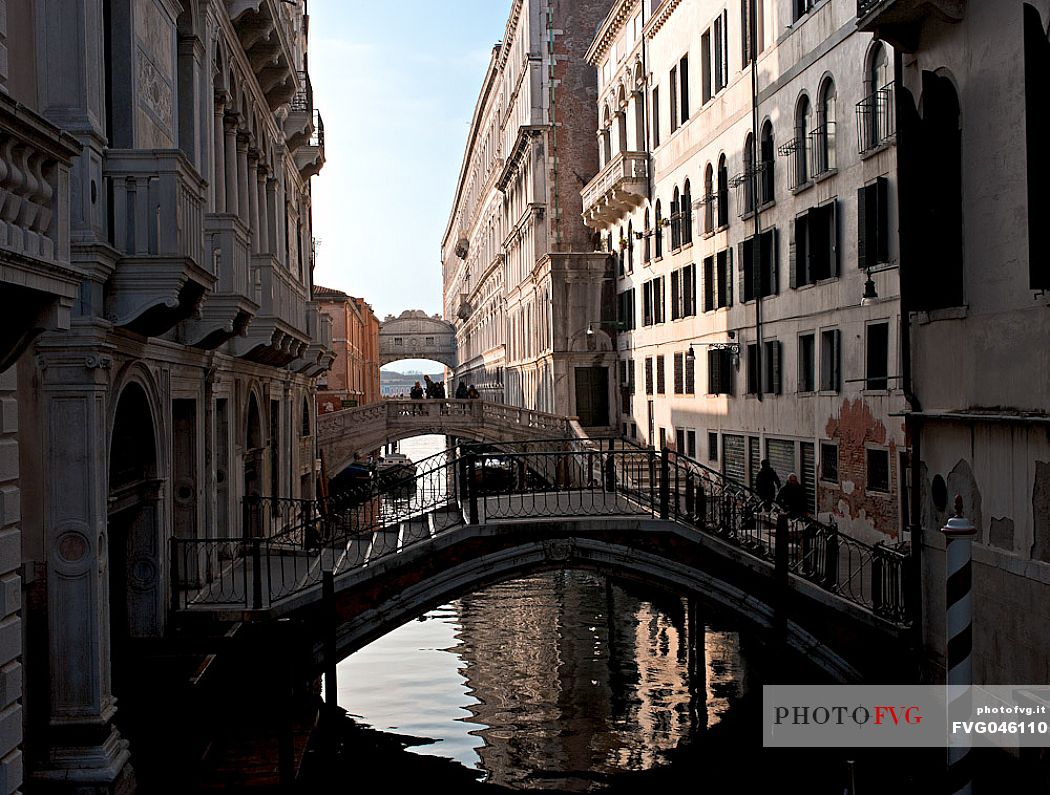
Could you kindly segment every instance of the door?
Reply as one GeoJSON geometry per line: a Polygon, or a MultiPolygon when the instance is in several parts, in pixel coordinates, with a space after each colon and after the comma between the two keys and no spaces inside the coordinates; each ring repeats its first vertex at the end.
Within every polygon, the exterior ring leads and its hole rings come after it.
{"type": "Polygon", "coordinates": [[[608,377],[608,369],[604,367],[575,367],[576,411],[580,424],[585,427],[609,426],[608,377]]]}

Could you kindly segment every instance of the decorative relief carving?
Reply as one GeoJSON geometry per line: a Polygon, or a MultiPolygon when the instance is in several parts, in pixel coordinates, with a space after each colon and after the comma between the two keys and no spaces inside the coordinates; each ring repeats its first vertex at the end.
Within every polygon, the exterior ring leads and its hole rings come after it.
{"type": "Polygon", "coordinates": [[[84,362],[85,369],[108,369],[111,367],[113,360],[111,356],[103,354],[93,354],[86,355],[84,362]]]}
{"type": "Polygon", "coordinates": [[[140,48],[138,52],[138,91],[141,105],[154,116],[167,131],[173,129],[173,93],[172,88],[166,77],[159,71],[144,50],[140,48]]]}

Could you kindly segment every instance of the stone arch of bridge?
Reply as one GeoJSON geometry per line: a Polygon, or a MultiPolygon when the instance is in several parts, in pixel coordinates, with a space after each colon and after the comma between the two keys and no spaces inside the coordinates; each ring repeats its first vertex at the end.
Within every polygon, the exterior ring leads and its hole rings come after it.
{"type": "Polygon", "coordinates": [[[456,331],[452,324],[444,320],[438,315],[431,316],[421,310],[405,310],[397,317],[390,315],[380,324],[379,337],[379,349],[380,367],[403,359],[432,360],[453,369],[457,367],[456,331]]]}
{"type": "Polygon", "coordinates": [[[772,575],[734,548],[703,540],[672,524],[655,520],[609,518],[602,520],[512,522],[463,527],[370,566],[366,577],[355,571],[336,578],[337,654],[341,659],[434,607],[488,586],[541,571],[576,567],[656,585],[674,592],[695,595],[739,618],[745,626],[770,642],[781,643],[809,658],[833,680],[850,683],[897,668],[907,640],[894,628],[817,589],[807,591],[803,582],[785,591],[772,575]]]}

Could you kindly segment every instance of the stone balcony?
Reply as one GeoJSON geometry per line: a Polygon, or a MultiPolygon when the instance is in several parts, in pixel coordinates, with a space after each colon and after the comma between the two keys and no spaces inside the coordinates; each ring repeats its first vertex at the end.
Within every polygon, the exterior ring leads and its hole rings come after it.
{"type": "Polygon", "coordinates": [[[269,105],[271,111],[276,111],[280,106],[289,103],[300,87],[296,65],[298,61],[293,41],[290,12],[281,0],[225,0],[225,5],[242,47],[269,105]]]}
{"type": "Polygon", "coordinates": [[[37,335],[45,330],[69,328],[70,311],[83,275],[70,264],[69,217],[71,160],[80,152],[80,146],[73,138],[0,92],[0,311],[4,319],[0,326],[0,373],[10,367],[37,335]]]}
{"type": "Polygon", "coordinates": [[[960,22],[964,15],[966,0],[857,0],[857,26],[859,30],[871,32],[884,39],[897,48],[907,52],[914,52],[918,43],[919,28],[925,19],[931,18],[949,22],[960,22]]]}
{"type": "Polygon", "coordinates": [[[300,88],[290,102],[287,116],[284,118],[283,126],[288,152],[294,154],[303,145],[309,143],[315,132],[313,95],[312,86],[309,75],[306,71],[299,71],[299,78],[300,88]]]}
{"type": "Polygon", "coordinates": [[[243,336],[259,308],[254,299],[254,289],[249,278],[249,248],[248,229],[235,214],[206,214],[204,224],[206,245],[213,272],[217,279],[214,290],[205,297],[199,310],[194,316],[180,323],[177,329],[177,340],[184,344],[208,350],[215,349],[235,336],[243,336]]]}
{"type": "Polygon", "coordinates": [[[179,150],[108,150],[103,171],[112,188],[113,244],[120,254],[115,270],[106,285],[105,310],[107,319],[116,325],[146,336],[159,336],[195,314],[206,293],[214,287],[216,277],[204,251],[204,227],[205,183],[179,150]]]}
{"type": "Polygon", "coordinates": [[[581,191],[584,223],[591,228],[598,229],[623,217],[627,212],[643,203],[647,197],[648,183],[648,155],[643,152],[619,152],[610,161],[581,191]]]}
{"type": "Polygon", "coordinates": [[[303,179],[307,179],[318,174],[325,163],[324,144],[324,130],[323,121],[319,112],[315,108],[312,112],[312,130],[307,140],[297,146],[293,156],[297,168],[303,179]]]}
{"type": "Polygon", "coordinates": [[[304,287],[295,280],[287,269],[272,254],[256,254],[251,257],[251,277],[255,292],[255,302],[259,305],[258,313],[243,337],[235,337],[229,342],[231,352],[238,357],[268,365],[283,367],[304,356],[311,341],[307,321],[308,298],[304,287]]]}
{"type": "Polygon", "coordinates": [[[311,340],[302,355],[289,364],[289,369],[309,377],[315,377],[330,369],[336,357],[332,342],[332,318],[328,315],[320,312],[319,305],[311,301],[307,306],[307,318],[308,332],[311,340]]]}

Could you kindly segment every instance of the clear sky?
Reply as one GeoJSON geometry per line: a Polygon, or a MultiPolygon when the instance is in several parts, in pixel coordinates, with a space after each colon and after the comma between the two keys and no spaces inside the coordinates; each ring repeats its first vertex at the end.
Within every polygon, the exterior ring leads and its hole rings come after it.
{"type": "Polygon", "coordinates": [[[474,107],[493,45],[502,38],[511,0],[380,0],[310,0],[309,63],[315,103],[324,119],[326,164],[313,182],[314,234],[319,240],[315,282],[362,297],[372,305],[380,319],[407,309],[422,309],[431,314],[442,312],[440,248],[474,107]]]}

